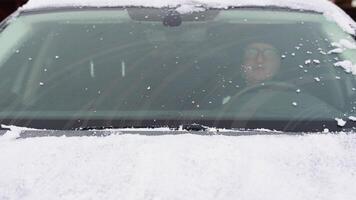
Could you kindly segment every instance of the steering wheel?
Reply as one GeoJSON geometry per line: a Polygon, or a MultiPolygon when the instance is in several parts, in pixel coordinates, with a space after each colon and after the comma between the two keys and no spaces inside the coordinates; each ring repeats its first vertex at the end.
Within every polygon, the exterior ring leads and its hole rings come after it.
{"type": "Polygon", "coordinates": [[[230,101],[233,102],[237,99],[241,98],[240,97],[249,93],[264,89],[269,89],[269,88],[273,89],[272,91],[276,89],[279,91],[293,91],[297,92],[298,88],[296,86],[289,83],[277,81],[271,81],[269,82],[258,84],[244,88],[243,90],[231,97],[230,101]]]}
{"type": "Polygon", "coordinates": [[[248,121],[260,118],[269,118],[273,119],[275,117],[289,122],[283,126],[285,130],[294,130],[294,128],[300,126],[303,121],[321,120],[332,113],[338,113],[333,107],[322,100],[306,92],[297,93],[298,88],[294,85],[283,82],[276,82],[274,81],[256,85],[246,88],[230,98],[229,102],[224,105],[221,112],[222,116],[226,116],[226,113],[234,118],[246,119],[248,121]],[[260,90],[264,90],[264,92],[257,92],[260,90]]]}
{"type": "MultiPolygon", "coordinates": [[[[263,113],[258,111],[265,109],[273,111],[281,110],[281,105],[277,103],[277,99],[283,100],[282,95],[287,95],[287,97],[290,97],[298,95],[297,92],[298,88],[294,85],[288,83],[275,81],[272,81],[264,83],[255,85],[246,88],[229,98],[229,101],[223,105],[222,113],[228,113],[234,111],[234,115],[238,114],[243,116],[249,118],[253,117],[256,113],[263,113]]],[[[288,106],[293,107],[293,101],[291,99],[288,105],[288,106]]],[[[287,98],[292,99],[294,98],[287,98]]]]}

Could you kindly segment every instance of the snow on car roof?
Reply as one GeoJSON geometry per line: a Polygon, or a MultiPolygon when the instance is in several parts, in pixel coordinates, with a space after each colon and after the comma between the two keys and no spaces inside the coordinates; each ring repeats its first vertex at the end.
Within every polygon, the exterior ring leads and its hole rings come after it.
{"type": "Polygon", "coordinates": [[[51,0],[53,1],[45,0],[28,0],[30,1],[21,8],[22,10],[26,10],[61,7],[81,7],[85,6],[94,7],[109,7],[128,6],[161,7],[172,7],[200,5],[209,8],[224,8],[232,6],[234,7],[253,6],[267,6],[288,7],[286,8],[314,11],[322,13],[329,19],[331,19],[338,23],[343,30],[351,34],[355,34],[356,23],[347,14],[334,4],[327,0],[307,0],[309,1],[301,0],[148,0],[150,1],[144,0],[51,0]]]}

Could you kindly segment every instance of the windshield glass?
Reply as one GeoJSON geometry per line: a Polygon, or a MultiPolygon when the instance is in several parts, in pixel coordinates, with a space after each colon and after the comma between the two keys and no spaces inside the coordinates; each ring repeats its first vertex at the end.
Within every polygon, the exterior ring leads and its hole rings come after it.
{"type": "MultiPolygon", "coordinates": [[[[94,123],[123,127],[155,124],[166,126],[188,123],[196,123],[225,128],[268,128],[280,130],[296,130],[301,127],[309,131],[337,128],[336,118],[347,120],[355,112],[355,80],[356,44],[353,37],[342,31],[337,24],[316,13],[305,13],[287,10],[240,9],[212,10],[183,14],[169,10],[133,9],[89,9],[24,13],[6,27],[0,34],[0,89],[2,96],[0,100],[0,118],[3,123],[42,128],[71,128],[94,123]]],[[[346,124],[352,128],[356,125],[352,121],[346,124]]]]}

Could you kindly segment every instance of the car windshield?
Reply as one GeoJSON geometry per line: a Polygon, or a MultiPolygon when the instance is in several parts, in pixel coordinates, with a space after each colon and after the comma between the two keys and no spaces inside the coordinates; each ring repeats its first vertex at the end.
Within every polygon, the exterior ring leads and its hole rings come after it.
{"type": "MultiPolygon", "coordinates": [[[[223,128],[265,128],[295,131],[300,129],[311,131],[337,128],[337,119],[348,119],[355,111],[355,80],[356,44],[354,38],[346,33],[334,22],[326,19],[322,14],[281,9],[240,8],[223,10],[202,10],[198,12],[182,13],[169,9],[137,8],[87,9],[54,10],[25,12],[15,19],[3,24],[0,40],[2,46],[0,50],[0,118],[2,123],[39,128],[52,128],[67,129],[90,124],[122,127],[155,125],[170,126],[188,123],[196,123],[223,128]]],[[[349,128],[355,128],[354,122],[349,122],[349,128]]]]}

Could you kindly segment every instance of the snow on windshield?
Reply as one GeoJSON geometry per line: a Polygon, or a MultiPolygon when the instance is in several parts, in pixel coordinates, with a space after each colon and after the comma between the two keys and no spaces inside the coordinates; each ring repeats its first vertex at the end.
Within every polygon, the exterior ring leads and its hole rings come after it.
{"type": "Polygon", "coordinates": [[[119,199],[141,200],[154,199],[183,199],[188,200],[237,199],[310,200],[321,199],[325,200],[352,199],[356,196],[356,134],[320,134],[300,136],[275,135],[245,136],[238,137],[224,136],[172,135],[150,137],[135,135],[114,135],[106,137],[51,137],[22,139],[16,140],[17,130],[0,137],[0,199],[119,199]]]}
{"type": "Polygon", "coordinates": [[[58,0],[54,1],[42,0],[30,0],[22,9],[26,10],[53,7],[61,7],[74,6],[78,7],[83,6],[104,7],[127,6],[136,6],[159,7],[174,7],[181,6],[180,10],[186,13],[190,9],[194,9],[194,6],[190,7],[188,5],[198,5],[210,8],[225,8],[231,6],[271,6],[286,7],[294,9],[309,10],[324,13],[326,17],[333,20],[338,23],[343,30],[351,34],[355,34],[354,27],[356,27],[356,23],[339,8],[327,0],[311,0],[307,1],[303,0],[241,0],[237,1],[227,0],[155,0],[146,1],[148,0],[123,0],[119,1],[113,0],[58,0]]]}

